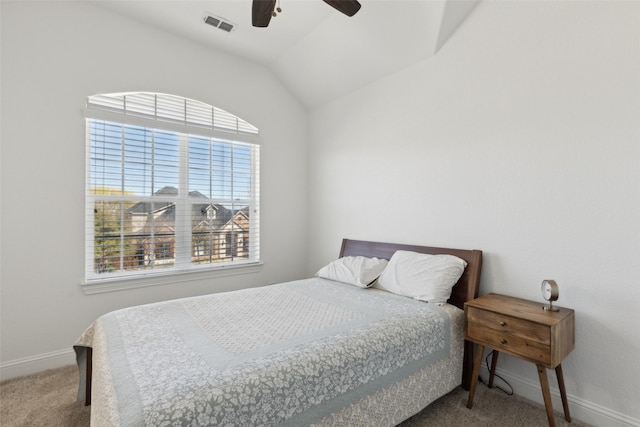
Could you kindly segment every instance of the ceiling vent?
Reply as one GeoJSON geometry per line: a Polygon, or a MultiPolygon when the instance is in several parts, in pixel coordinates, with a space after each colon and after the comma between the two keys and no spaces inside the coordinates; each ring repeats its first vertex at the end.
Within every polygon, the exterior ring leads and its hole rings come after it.
{"type": "Polygon", "coordinates": [[[226,32],[230,32],[234,30],[235,26],[236,25],[221,17],[210,14],[206,14],[203,18],[203,22],[226,32]]]}

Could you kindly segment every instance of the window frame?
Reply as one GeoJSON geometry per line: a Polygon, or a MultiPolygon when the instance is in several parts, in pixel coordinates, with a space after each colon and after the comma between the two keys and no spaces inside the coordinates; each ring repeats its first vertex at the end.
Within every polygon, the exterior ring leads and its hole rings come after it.
{"type": "MultiPolygon", "coordinates": [[[[204,103],[172,95],[133,92],[127,93],[97,95],[88,98],[84,113],[86,128],[85,255],[85,270],[81,286],[87,294],[173,283],[257,272],[261,270],[262,262],[260,256],[260,149],[258,129],[236,116],[204,103]],[[98,199],[119,201],[124,204],[126,200],[161,201],[156,195],[94,195],[91,191],[91,124],[93,120],[111,122],[124,126],[144,127],[178,134],[179,166],[178,197],[168,197],[176,210],[183,210],[175,216],[174,265],[169,268],[136,269],[114,273],[96,272],[94,251],[95,247],[95,203],[98,199]],[[241,144],[250,148],[250,194],[246,202],[251,214],[247,215],[252,243],[248,259],[203,263],[193,263],[193,244],[191,232],[193,224],[192,207],[197,202],[189,196],[189,144],[192,137],[212,138],[221,143],[241,144]],[[185,113],[182,120],[159,115],[157,109],[159,97],[166,97],[172,101],[184,101],[185,113]],[[140,95],[154,97],[156,110],[151,114],[127,111],[126,106],[126,97],[140,95]],[[190,123],[187,116],[187,102],[192,106],[210,108],[212,113],[210,123],[190,123]],[[108,105],[111,100],[110,96],[117,101],[122,96],[124,109],[108,105]],[[222,115],[222,127],[216,125],[213,113],[222,115]],[[92,102],[93,98],[98,99],[98,104],[92,102]],[[183,249],[178,253],[178,244],[183,249]]],[[[204,200],[210,203],[217,203],[218,198],[211,195],[204,200]]]]}

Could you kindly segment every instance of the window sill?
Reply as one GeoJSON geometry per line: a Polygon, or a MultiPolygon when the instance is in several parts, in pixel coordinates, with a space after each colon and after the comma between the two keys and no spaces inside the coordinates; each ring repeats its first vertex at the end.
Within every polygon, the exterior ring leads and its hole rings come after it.
{"type": "Polygon", "coordinates": [[[153,274],[102,280],[82,281],[81,286],[85,294],[89,295],[110,292],[160,285],[164,285],[237,275],[256,273],[262,270],[263,262],[252,263],[213,268],[157,274],[153,274]]]}

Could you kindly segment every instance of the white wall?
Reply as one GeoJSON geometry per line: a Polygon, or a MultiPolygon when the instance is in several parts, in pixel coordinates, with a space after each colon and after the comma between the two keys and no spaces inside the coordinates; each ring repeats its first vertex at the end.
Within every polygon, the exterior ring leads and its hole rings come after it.
{"type": "Polygon", "coordinates": [[[57,364],[73,362],[71,346],[87,326],[102,313],[121,307],[172,298],[259,285],[301,277],[305,273],[306,221],[306,168],[307,114],[269,71],[264,68],[174,37],[125,19],[85,2],[2,2],[2,193],[2,228],[1,365],[4,378],[57,364]],[[169,93],[199,100],[229,111],[257,126],[261,130],[262,250],[264,265],[260,273],[88,296],[81,291],[80,282],[84,274],[84,235],[85,127],[81,110],[88,94],[123,91],[148,91],[169,93]]]}
{"type": "MultiPolygon", "coordinates": [[[[339,239],[344,237],[484,250],[484,265],[480,293],[497,292],[540,301],[539,285],[544,278],[556,279],[560,286],[559,305],[576,309],[576,348],[562,363],[573,414],[597,425],[640,425],[640,365],[637,358],[640,353],[640,142],[640,2],[505,2],[483,1],[442,49],[432,58],[313,111],[310,117],[310,273],[334,257],[339,239]]],[[[521,394],[542,401],[535,366],[503,356],[498,365],[521,394]]]]}

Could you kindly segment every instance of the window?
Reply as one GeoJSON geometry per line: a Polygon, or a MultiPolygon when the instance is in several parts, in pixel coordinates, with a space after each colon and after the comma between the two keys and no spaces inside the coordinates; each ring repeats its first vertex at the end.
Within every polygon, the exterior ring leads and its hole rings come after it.
{"type": "Polygon", "coordinates": [[[259,263],[259,160],[258,129],[228,112],[197,101],[164,94],[142,93],[91,95],[87,104],[86,284],[97,283],[112,279],[119,279],[249,265],[259,263]]]}

